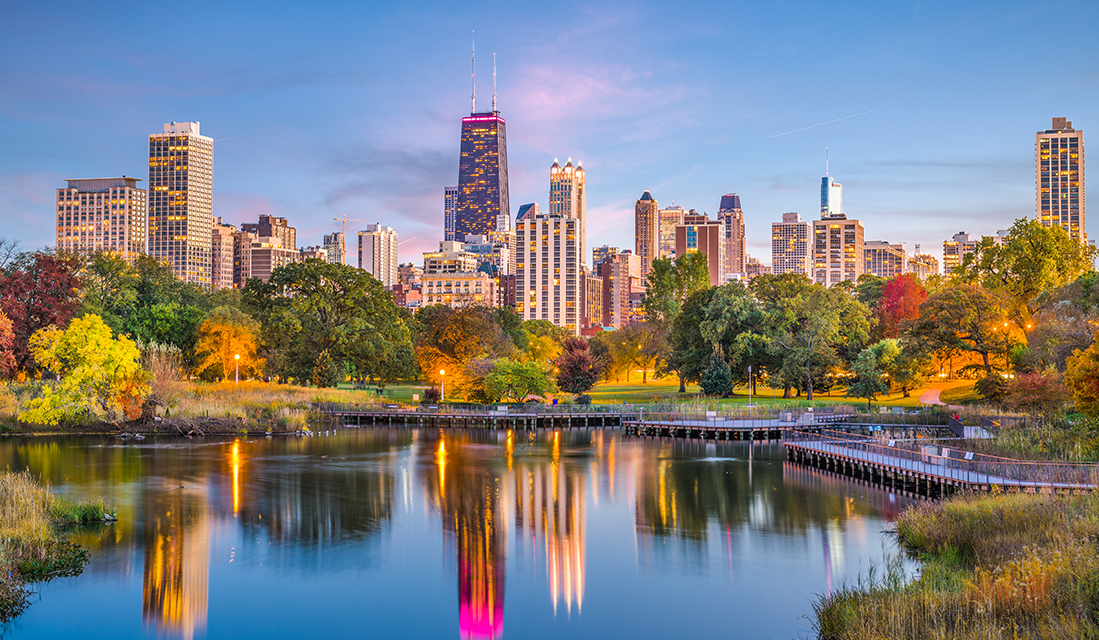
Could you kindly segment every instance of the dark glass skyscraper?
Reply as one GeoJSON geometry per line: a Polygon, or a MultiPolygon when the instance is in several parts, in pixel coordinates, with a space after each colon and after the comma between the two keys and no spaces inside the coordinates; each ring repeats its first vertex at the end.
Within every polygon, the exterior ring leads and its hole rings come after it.
{"type": "Polygon", "coordinates": [[[497,230],[504,231],[510,227],[510,218],[505,123],[498,111],[474,113],[462,120],[461,153],[459,170],[458,207],[455,225],[455,236],[462,239],[466,235],[489,235],[497,230]]]}

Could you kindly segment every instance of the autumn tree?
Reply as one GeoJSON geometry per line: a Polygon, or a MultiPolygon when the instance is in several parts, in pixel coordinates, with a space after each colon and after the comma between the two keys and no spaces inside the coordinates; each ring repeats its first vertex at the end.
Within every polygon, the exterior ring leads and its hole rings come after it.
{"type": "Polygon", "coordinates": [[[125,337],[114,338],[111,330],[97,315],[91,314],[72,321],[65,330],[54,326],[41,329],[30,338],[29,349],[36,364],[60,378],[59,382],[43,384],[41,396],[30,401],[26,410],[19,419],[36,424],[55,424],[81,414],[100,415],[114,421],[123,409],[139,407],[147,389],[139,361],[139,352],[134,342],[125,337]]]}
{"type": "Polygon", "coordinates": [[[986,376],[992,376],[992,355],[1005,353],[1011,342],[1007,330],[1007,315],[998,297],[983,287],[971,284],[959,284],[944,289],[928,298],[920,307],[920,317],[911,327],[908,333],[910,339],[923,343],[935,350],[950,350],[965,351],[977,354],[981,357],[986,376]]]}
{"type": "Polygon", "coordinates": [[[581,338],[571,337],[562,344],[562,353],[558,357],[554,364],[557,369],[556,381],[558,388],[565,392],[581,397],[594,386],[601,374],[601,365],[592,355],[588,341],[581,338]]]}
{"type": "Polygon", "coordinates": [[[200,359],[196,371],[201,374],[225,380],[235,376],[239,364],[240,372],[246,376],[254,376],[262,373],[263,361],[257,354],[257,339],[261,325],[240,310],[232,307],[218,307],[209,314],[200,326],[196,349],[200,359]]]}
{"type": "Polygon", "coordinates": [[[63,327],[68,325],[79,303],[80,280],[79,276],[80,262],[74,258],[41,251],[32,253],[20,254],[10,259],[0,274],[0,310],[11,320],[14,337],[13,349],[16,367],[20,369],[29,369],[35,364],[28,346],[30,338],[37,331],[50,326],[63,327]]]}
{"type": "Polygon", "coordinates": [[[465,387],[466,366],[475,361],[518,357],[518,352],[509,334],[504,332],[493,309],[475,305],[456,309],[441,305],[433,305],[417,310],[415,317],[415,347],[416,359],[425,378],[433,384],[438,384],[441,377],[438,371],[445,370],[446,388],[458,390],[465,387]]]}
{"type": "Polygon", "coordinates": [[[15,346],[15,336],[11,320],[0,310],[0,378],[4,379],[9,378],[14,375],[16,369],[15,346]]]}
{"type": "Polygon", "coordinates": [[[920,306],[927,298],[927,293],[916,274],[909,273],[896,276],[883,282],[879,299],[874,307],[874,315],[878,321],[878,333],[885,338],[897,338],[906,327],[920,317],[920,306]]]}
{"type": "Polygon", "coordinates": [[[1064,377],[1055,369],[1051,369],[1018,373],[1004,385],[1002,403],[1010,409],[1023,412],[1048,419],[1062,411],[1066,403],[1072,398],[1072,394],[1064,383],[1064,377]]]}
{"type": "Polygon", "coordinates": [[[1072,393],[1076,410],[1091,417],[1099,417],[1099,342],[1093,342],[1089,347],[1068,358],[1067,369],[1064,379],[1072,393]]]}

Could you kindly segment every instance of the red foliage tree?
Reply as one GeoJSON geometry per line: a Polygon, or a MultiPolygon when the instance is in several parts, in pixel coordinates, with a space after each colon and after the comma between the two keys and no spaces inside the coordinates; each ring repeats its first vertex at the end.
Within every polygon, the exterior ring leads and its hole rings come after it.
{"type": "Polygon", "coordinates": [[[14,349],[15,339],[12,321],[0,310],[0,378],[10,378],[15,372],[15,362],[14,349]]]}
{"type": "Polygon", "coordinates": [[[44,252],[20,255],[4,272],[0,272],[0,311],[11,320],[14,343],[12,347],[16,367],[26,369],[34,365],[28,349],[28,342],[31,335],[39,329],[53,325],[64,328],[72,318],[79,301],[80,263],[76,258],[62,257],[44,252]]]}
{"type": "Polygon", "coordinates": [[[910,273],[893,277],[883,285],[881,296],[875,309],[875,314],[879,322],[879,330],[884,338],[896,338],[907,324],[919,318],[919,307],[928,297],[926,289],[916,275],[910,273]]]}

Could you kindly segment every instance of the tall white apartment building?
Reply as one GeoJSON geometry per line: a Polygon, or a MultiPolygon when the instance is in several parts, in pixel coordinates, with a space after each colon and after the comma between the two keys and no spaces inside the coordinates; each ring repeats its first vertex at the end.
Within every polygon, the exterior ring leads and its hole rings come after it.
{"type": "Polygon", "coordinates": [[[337,264],[345,264],[346,260],[346,249],[345,234],[341,232],[335,232],[335,233],[323,235],[323,246],[327,253],[327,262],[337,264]]]}
{"type": "Polygon", "coordinates": [[[120,178],[82,179],[66,180],[68,187],[57,189],[56,249],[84,253],[98,251],[111,251],[131,262],[146,251],[147,209],[147,193],[135,185],[140,179],[124,177],[120,178]]]}
{"type": "Polygon", "coordinates": [[[812,251],[812,235],[811,228],[808,222],[802,220],[798,213],[791,212],[782,214],[782,222],[772,223],[772,273],[776,275],[787,273],[799,273],[811,277],[812,251]]]}
{"type": "Polygon", "coordinates": [[[169,266],[177,278],[194,284],[211,285],[211,254],[213,225],[212,200],[213,139],[200,135],[199,122],[171,122],[163,125],[163,133],[149,135],[148,226],[148,253],[169,266]]]}
{"type": "Polygon", "coordinates": [[[673,205],[665,209],[660,209],[658,213],[659,221],[659,248],[657,257],[661,258],[676,257],[676,235],[675,231],[676,227],[683,223],[684,217],[686,213],[682,207],[673,205]]]}
{"type": "Polygon", "coordinates": [[[398,233],[390,227],[378,224],[372,224],[358,234],[358,266],[372,275],[387,288],[397,283],[398,257],[398,233]]]}
{"type": "Polygon", "coordinates": [[[583,223],[581,219],[558,214],[540,214],[532,218],[516,220],[516,310],[524,320],[547,320],[578,336],[581,325],[581,228],[583,223]]]}

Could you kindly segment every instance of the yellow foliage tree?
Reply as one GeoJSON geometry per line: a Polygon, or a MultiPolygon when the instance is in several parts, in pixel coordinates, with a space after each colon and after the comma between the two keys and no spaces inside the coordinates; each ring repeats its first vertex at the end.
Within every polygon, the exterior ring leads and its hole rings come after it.
{"type": "Polygon", "coordinates": [[[44,385],[42,396],[31,401],[19,418],[27,422],[41,424],[56,424],[80,414],[101,415],[114,421],[121,411],[140,405],[148,386],[139,362],[139,352],[134,342],[126,337],[114,338],[111,330],[98,315],[90,314],[75,320],[64,330],[51,326],[35,332],[29,340],[29,349],[37,365],[59,377],[57,383],[44,385]]]}
{"type": "Polygon", "coordinates": [[[1065,379],[1067,386],[1072,390],[1076,410],[1091,417],[1099,416],[1099,342],[1095,342],[1085,350],[1076,350],[1073,356],[1068,358],[1065,379]]]}
{"type": "Polygon", "coordinates": [[[199,336],[196,346],[196,351],[201,359],[197,369],[200,374],[204,372],[223,379],[234,377],[239,363],[241,376],[256,376],[262,371],[264,360],[257,355],[256,335],[259,331],[259,324],[235,307],[223,306],[213,310],[199,327],[199,336]]]}

